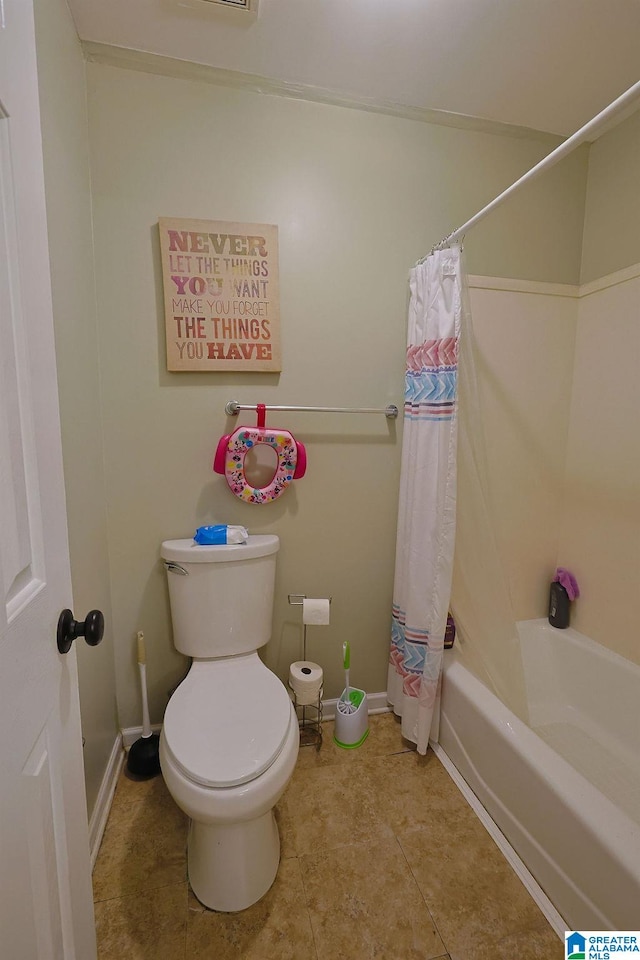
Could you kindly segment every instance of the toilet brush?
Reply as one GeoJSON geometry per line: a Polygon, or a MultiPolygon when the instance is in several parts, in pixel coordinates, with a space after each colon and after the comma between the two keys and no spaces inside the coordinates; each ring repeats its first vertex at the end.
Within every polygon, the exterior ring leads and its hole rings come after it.
{"type": "Polygon", "coordinates": [[[159,751],[159,736],[151,732],[148,707],[146,679],[146,656],[144,635],[141,630],[137,635],[138,658],[141,686],[143,717],[142,735],[130,748],[127,760],[127,770],[133,775],[142,779],[147,779],[155,776],[160,772],[159,751]]]}
{"type": "Polygon", "coordinates": [[[341,697],[338,702],[338,709],[343,714],[350,714],[355,713],[357,706],[351,701],[350,678],[350,644],[346,640],[343,644],[343,665],[345,672],[345,689],[341,697]]]}
{"type": "Polygon", "coordinates": [[[336,703],[336,709],[334,727],[334,742],[340,747],[347,749],[352,749],[360,746],[368,736],[368,709],[366,691],[350,686],[350,645],[347,640],[343,644],[343,665],[345,672],[345,689],[336,703]]]}

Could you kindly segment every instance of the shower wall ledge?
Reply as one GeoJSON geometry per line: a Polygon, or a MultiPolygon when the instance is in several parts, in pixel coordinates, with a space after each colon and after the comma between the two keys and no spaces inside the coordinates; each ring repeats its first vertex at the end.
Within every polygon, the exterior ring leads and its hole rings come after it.
{"type": "Polygon", "coordinates": [[[470,288],[492,290],[507,292],[523,293],[580,299],[591,295],[600,291],[640,277],[640,262],[580,285],[567,284],[519,279],[473,275],[468,275],[468,284],[470,288]]]}

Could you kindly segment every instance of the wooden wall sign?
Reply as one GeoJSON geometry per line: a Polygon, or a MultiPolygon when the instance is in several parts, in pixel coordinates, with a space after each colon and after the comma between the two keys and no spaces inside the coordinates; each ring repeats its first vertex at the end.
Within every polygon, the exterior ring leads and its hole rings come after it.
{"type": "Polygon", "coordinates": [[[276,226],[187,219],[159,218],[159,224],[164,290],[167,355],[167,370],[172,371],[255,371],[272,372],[281,370],[278,267],[278,232],[276,226]]]}

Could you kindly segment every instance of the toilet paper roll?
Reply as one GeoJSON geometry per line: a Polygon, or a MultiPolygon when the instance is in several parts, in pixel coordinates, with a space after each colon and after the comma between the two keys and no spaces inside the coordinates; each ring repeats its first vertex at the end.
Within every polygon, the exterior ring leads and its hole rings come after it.
{"type": "Polygon", "coordinates": [[[330,601],[326,598],[305,598],[303,601],[303,624],[312,625],[328,625],[330,621],[330,601]]]}
{"type": "Polygon", "coordinates": [[[308,705],[317,702],[323,684],[323,670],[318,664],[308,661],[298,661],[290,664],[289,685],[296,696],[297,703],[301,705],[308,705]]]}

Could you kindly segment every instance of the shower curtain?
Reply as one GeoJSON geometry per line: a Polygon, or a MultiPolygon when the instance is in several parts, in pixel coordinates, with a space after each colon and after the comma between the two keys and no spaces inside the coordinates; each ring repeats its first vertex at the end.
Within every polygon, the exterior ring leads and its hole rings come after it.
{"type": "Polygon", "coordinates": [[[456,519],[457,361],[464,299],[461,248],[457,245],[435,252],[411,271],[406,364],[404,421],[390,653],[387,694],[395,713],[402,717],[402,735],[417,744],[418,753],[426,753],[430,734],[437,736],[437,704],[442,663],[444,638],[451,589],[456,519]]]}

